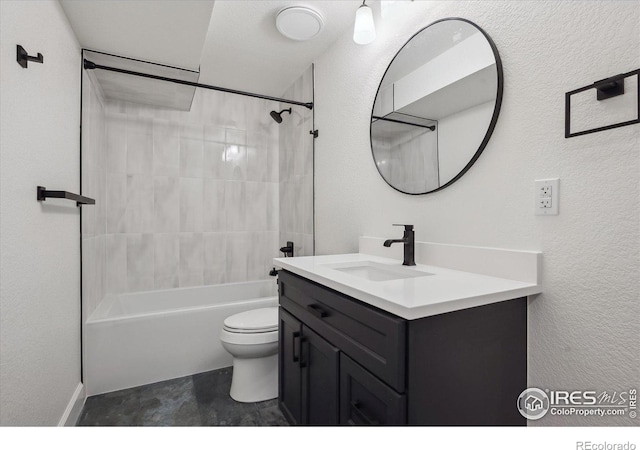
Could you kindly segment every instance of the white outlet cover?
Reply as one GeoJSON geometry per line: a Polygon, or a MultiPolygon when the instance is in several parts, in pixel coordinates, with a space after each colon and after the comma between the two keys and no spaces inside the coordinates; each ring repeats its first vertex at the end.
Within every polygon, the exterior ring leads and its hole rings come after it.
{"type": "Polygon", "coordinates": [[[553,179],[549,179],[535,180],[535,196],[534,207],[535,215],[559,215],[559,181],[558,177],[553,179]],[[548,201],[550,198],[550,206],[548,201]],[[549,193],[549,187],[551,192],[549,193]]]}

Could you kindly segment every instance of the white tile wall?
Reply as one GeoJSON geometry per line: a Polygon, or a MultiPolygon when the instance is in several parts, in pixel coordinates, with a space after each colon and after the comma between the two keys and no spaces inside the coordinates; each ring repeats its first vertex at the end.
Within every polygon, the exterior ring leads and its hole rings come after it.
{"type": "Polygon", "coordinates": [[[154,185],[154,226],[153,230],[156,232],[178,232],[180,229],[180,179],[176,177],[160,176],[153,177],[154,185]]]}
{"type": "Polygon", "coordinates": [[[157,289],[166,289],[179,287],[180,249],[180,241],[178,233],[158,233],[154,235],[154,287],[157,289]]]}
{"type": "Polygon", "coordinates": [[[203,151],[203,171],[202,175],[204,179],[220,180],[224,179],[225,161],[225,144],[222,142],[209,141],[205,136],[203,151]]]}
{"type": "MultiPolygon", "coordinates": [[[[119,102],[103,103],[98,88],[90,84],[85,91],[83,118],[83,132],[83,192],[96,194],[96,209],[83,209],[83,247],[85,298],[93,305],[85,311],[89,315],[105,294],[265,279],[280,248],[288,239],[296,242],[296,255],[313,254],[313,161],[310,110],[299,107],[279,125],[270,118],[269,111],[282,109],[277,103],[211,91],[198,91],[190,112],[179,112],[119,102]]],[[[309,69],[284,96],[296,96],[308,101],[312,97],[309,69]]]]}
{"type": "Polygon", "coordinates": [[[203,180],[200,178],[180,178],[180,231],[187,232],[203,231],[203,180]]]}
{"type": "Polygon", "coordinates": [[[131,292],[143,290],[150,290],[154,288],[154,238],[153,234],[141,233],[139,234],[127,234],[126,238],[127,278],[127,290],[131,292]]]}
{"type": "Polygon", "coordinates": [[[126,232],[126,224],[125,217],[127,202],[127,175],[118,173],[106,173],[106,209],[107,207],[106,223],[107,233],[122,233],[126,232]]]}
{"type": "Polygon", "coordinates": [[[226,206],[225,181],[218,179],[204,179],[203,215],[203,227],[204,231],[226,231],[226,219],[227,215],[226,206]]]}
{"type": "Polygon", "coordinates": [[[204,277],[204,244],[203,233],[180,233],[179,240],[179,255],[180,259],[179,270],[179,286],[196,286],[203,285],[204,277]]]}
{"type": "Polygon", "coordinates": [[[133,115],[128,115],[126,127],[127,167],[127,174],[151,174],[153,170],[153,125],[152,121],[145,117],[141,117],[133,115]]]}
{"type": "Polygon", "coordinates": [[[127,234],[106,234],[106,293],[113,293],[126,292],[127,288],[127,234]]]}
{"type": "Polygon", "coordinates": [[[118,173],[125,174],[127,165],[126,126],[126,115],[120,115],[114,114],[113,108],[107,108],[107,114],[109,114],[109,127],[107,127],[107,150],[106,154],[107,166],[108,173],[118,173]]]}
{"type": "Polygon", "coordinates": [[[202,167],[203,163],[203,137],[201,136],[198,138],[187,138],[185,137],[180,140],[180,176],[183,177],[202,178],[203,171],[202,167]]]}
{"type": "MultiPolygon", "coordinates": [[[[154,120],[153,137],[153,166],[154,176],[167,176],[176,177],[180,175],[181,153],[180,129],[178,125],[167,120],[159,119],[154,120]]],[[[117,121],[116,117],[113,122],[117,121]]],[[[109,124],[111,127],[112,120],[109,124]]]]}
{"type": "MultiPolygon", "coordinates": [[[[278,256],[279,200],[278,166],[279,150],[279,126],[269,117],[269,111],[277,109],[277,103],[209,91],[198,91],[191,112],[178,112],[117,102],[102,106],[102,117],[88,120],[103,125],[103,148],[88,146],[92,153],[104,155],[102,183],[104,187],[102,242],[87,245],[88,252],[97,255],[102,247],[104,292],[116,293],[251,280],[267,278],[273,256],[278,256]]],[[[97,218],[84,224],[85,235],[93,237],[99,222],[97,218]]],[[[92,272],[85,277],[93,286],[95,276],[92,272]]],[[[93,177],[85,177],[91,186],[93,177]]]]}
{"type": "Polygon", "coordinates": [[[125,222],[125,231],[129,233],[138,233],[153,231],[154,221],[154,193],[153,178],[145,174],[135,174],[133,175],[127,175],[127,180],[125,222]]]}
{"type": "Polygon", "coordinates": [[[205,232],[203,235],[204,259],[204,284],[218,284],[226,282],[227,266],[227,232],[205,232]]]}

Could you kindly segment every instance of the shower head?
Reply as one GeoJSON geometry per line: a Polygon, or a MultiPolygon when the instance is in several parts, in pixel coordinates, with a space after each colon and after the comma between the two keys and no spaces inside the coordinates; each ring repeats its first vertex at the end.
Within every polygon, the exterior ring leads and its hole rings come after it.
{"type": "Polygon", "coordinates": [[[282,113],[287,112],[291,115],[292,109],[290,108],[286,109],[283,109],[283,110],[279,112],[273,111],[270,112],[271,117],[278,123],[281,123],[282,121],[282,113]]]}

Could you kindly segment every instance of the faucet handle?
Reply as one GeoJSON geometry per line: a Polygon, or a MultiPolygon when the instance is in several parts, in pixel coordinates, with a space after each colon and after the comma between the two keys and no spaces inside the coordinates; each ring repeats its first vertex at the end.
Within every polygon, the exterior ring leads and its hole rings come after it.
{"type": "Polygon", "coordinates": [[[410,224],[391,224],[394,226],[404,226],[406,231],[413,231],[413,229],[414,225],[410,224]]]}

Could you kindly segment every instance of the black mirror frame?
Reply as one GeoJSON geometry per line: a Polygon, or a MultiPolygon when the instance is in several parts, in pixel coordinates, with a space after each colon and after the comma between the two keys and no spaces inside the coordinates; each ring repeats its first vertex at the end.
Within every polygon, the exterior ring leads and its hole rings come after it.
{"type": "Polygon", "coordinates": [[[448,17],[433,22],[413,34],[397,52],[387,67],[376,92],[371,110],[370,127],[370,142],[372,157],[376,169],[385,182],[395,190],[404,194],[413,195],[423,195],[433,193],[441,190],[451,185],[463,176],[477,160],[484,150],[495,128],[500,111],[503,95],[504,77],[502,64],[498,50],[494,42],[491,38],[480,26],[469,20],[458,17],[448,17]],[[405,192],[392,185],[382,174],[375,161],[375,156],[373,148],[372,129],[373,110],[383,81],[389,69],[399,54],[411,41],[416,36],[426,29],[438,23],[451,20],[461,21],[471,25],[480,31],[487,40],[491,48],[495,58],[497,75],[497,89],[494,109],[492,117],[486,133],[478,149],[472,158],[460,172],[447,183],[437,188],[430,191],[418,193],[405,192]]]}

